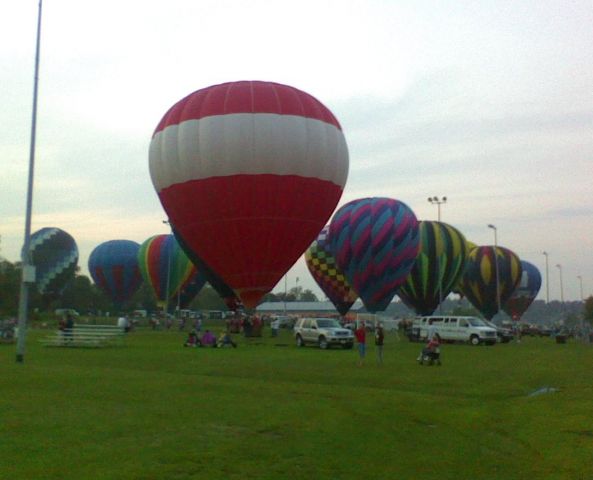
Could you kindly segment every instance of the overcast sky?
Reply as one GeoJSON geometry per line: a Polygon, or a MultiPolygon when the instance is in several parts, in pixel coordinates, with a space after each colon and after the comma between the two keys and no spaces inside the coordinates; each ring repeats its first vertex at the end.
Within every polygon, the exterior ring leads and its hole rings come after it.
{"type": "MultiPolygon", "coordinates": [[[[498,227],[498,243],[539,267],[544,281],[539,298],[545,299],[545,251],[549,252],[550,299],[560,299],[560,263],[566,300],[580,299],[578,276],[582,276],[585,296],[593,293],[593,7],[591,0],[353,1],[132,1],[45,0],[43,16],[33,220],[32,231],[48,226],[63,228],[76,239],[81,254],[80,265],[86,273],[89,253],[101,242],[118,238],[141,242],[155,234],[168,232],[163,211],[148,173],[148,148],[153,129],[169,107],[190,92],[217,83],[239,80],[268,80],[290,85],[314,95],[334,113],[342,125],[350,152],[350,175],[340,204],[364,196],[387,196],[407,202],[419,219],[436,220],[437,207],[428,203],[427,196],[448,196],[441,217],[478,245],[493,244],[492,223],[498,227]]],[[[23,238],[30,135],[37,0],[0,2],[0,255],[11,261],[18,260],[23,238]]],[[[288,288],[298,285],[320,293],[301,258],[287,275],[288,288]]],[[[285,289],[282,281],[274,291],[285,289]]]]}

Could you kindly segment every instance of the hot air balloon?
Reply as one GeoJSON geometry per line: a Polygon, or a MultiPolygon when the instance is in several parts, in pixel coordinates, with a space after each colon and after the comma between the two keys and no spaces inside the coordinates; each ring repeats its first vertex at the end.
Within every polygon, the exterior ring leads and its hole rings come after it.
{"type": "MultiPolygon", "coordinates": [[[[459,277],[458,280],[451,290],[451,292],[456,294],[460,296],[460,298],[464,298],[464,294],[462,291],[462,287],[463,271],[462,273],[459,277]]],[[[466,240],[466,260],[473,248],[477,248],[478,245],[473,242],[466,240]]],[[[464,268],[465,270],[465,265],[464,268]]]]}
{"type": "Polygon", "coordinates": [[[167,215],[188,248],[204,262],[239,296],[247,308],[254,308],[262,297],[272,289],[321,231],[340,199],[348,174],[348,152],[341,126],[331,112],[311,95],[290,86],[260,81],[239,81],[212,86],[192,93],[175,104],[158,123],[150,144],[149,163],[152,181],[167,215]]]}
{"type": "Polygon", "coordinates": [[[181,248],[173,234],[167,235],[154,235],[141,244],[138,253],[138,262],[143,279],[151,288],[157,300],[161,306],[166,305],[170,299],[174,298],[178,299],[181,308],[181,297],[183,292],[183,299],[186,304],[192,300],[204,284],[206,280],[197,270],[181,248]],[[190,289],[185,288],[191,285],[190,289]],[[192,294],[192,298],[187,298],[192,294]]]}
{"type": "Polygon", "coordinates": [[[39,293],[47,300],[51,300],[60,296],[67,285],[74,277],[79,256],[76,243],[72,236],[63,230],[52,227],[45,227],[31,234],[29,251],[31,264],[35,266],[36,282],[36,287],[39,293]]]}
{"type": "Polygon", "coordinates": [[[335,259],[331,251],[331,246],[328,238],[329,232],[329,226],[325,226],[322,230],[315,241],[310,246],[305,253],[305,258],[307,266],[312,276],[329,300],[333,303],[340,315],[345,315],[354,303],[358,297],[336,264],[335,259]]]}
{"type": "Polygon", "coordinates": [[[118,308],[125,302],[129,300],[141,285],[142,281],[138,263],[138,256],[139,244],[129,240],[111,240],[98,245],[91,253],[88,263],[89,271],[96,285],[105,292],[118,308]]]}
{"type": "Polygon", "coordinates": [[[503,305],[504,311],[515,320],[519,320],[537,296],[541,286],[542,280],[540,273],[536,266],[526,261],[521,261],[522,272],[520,282],[511,296],[503,305]]]}
{"type": "Polygon", "coordinates": [[[498,312],[496,264],[498,268],[498,277],[500,301],[500,305],[504,304],[515,290],[521,278],[521,262],[515,253],[503,247],[497,247],[496,261],[494,254],[495,246],[480,246],[472,249],[466,262],[466,267],[462,279],[462,291],[475,308],[479,311],[489,320],[498,312]]]}
{"type": "Polygon", "coordinates": [[[218,294],[224,302],[228,309],[235,312],[243,306],[240,299],[236,295],[234,291],[207,265],[195,254],[189,248],[175,229],[172,230],[179,244],[193,264],[194,264],[200,273],[218,294]]]}
{"type": "Polygon", "coordinates": [[[464,236],[455,228],[445,223],[432,221],[420,221],[419,226],[421,247],[415,263],[406,281],[400,288],[397,293],[406,305],[413,309],[420,315],[431,315],[444,298],[448,295],[459,280],[464,271],[467,252],[467,243],[464,236]]]}
{"type": "Polygon", "coordinates": [[[331,248],[335,255],[337,265],[344,273],[349,282],[360,297],[368,311],[374,313],[385,310],[413,267],[419,248],[418,222],[412,210],[403,202],[388,198],[364,198],[348,202],[336,212],[330,223],[331,248]]]}

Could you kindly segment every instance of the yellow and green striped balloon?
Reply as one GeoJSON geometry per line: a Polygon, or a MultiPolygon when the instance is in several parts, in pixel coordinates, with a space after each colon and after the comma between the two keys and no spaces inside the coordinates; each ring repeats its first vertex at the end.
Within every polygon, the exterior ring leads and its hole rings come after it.
{"type": "Polygon", "coordinates": [[[430,315],[438,306],[442,299],[446,298],[458,281],[463,273],[468,250],[467,242],[463,234],[455,228],[443,222],[429,221],[420,221],[419,226],[421,247],[415,263],[404,284],[400,287],[398,294],[404,303],[421,315],[430,315]]]}

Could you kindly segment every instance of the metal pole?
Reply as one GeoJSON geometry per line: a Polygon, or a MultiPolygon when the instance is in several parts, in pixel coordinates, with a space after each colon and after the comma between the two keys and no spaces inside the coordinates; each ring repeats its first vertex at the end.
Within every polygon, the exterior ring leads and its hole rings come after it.
{"type": "Polygon", "coordinates": [[[548,252],[544,251],[545,252],[542,252],[545,257],[546,273],[546,303],[549,303],[549,275],[548,252]]]}
{"type": "Polygon", "coordinates": [[[287,291],[287,275],[285,275],[284,280],[284,288],[285,286],[284,293],[284,314],[286,317],[287,311],[286,299],[287,291]]]}
{"type": "Polygon", "coordinates": [[[171,261],[171,257],[172,245],[170,245],[171,249],[170,247],[168,254],[167,271],[166,285],[165,300],[165,310],[166,318],[168,318],[169,292],[170,294],[170,279],[171,261]]]}
{"type": "Polygon", "coordinates": [[[564,304],[564,297],[563,284],[562,271],[562,267],[559,263],[555,266],[559,269],[560,283],[560,289],[561,299],[561,303],[564,304]]]}
{"type": "MultiPolygon", "coordinates": [[[[444,196],[440,198],[436,196],[428,197],[428,202],[432,204],[437,204],[437,214],[438,222],[441,223],[441,205],[447,202],[447,197],[444,196]]],[[[441,259],[437,257],[438,265],[438,278],[439,300],[439,313],[442,314],[442,306],[443,300],[442,289],[441,266],[441,259]]]]}
{"type": "Polygon", "coordinates": [[[16,349],[16,363],[24,363],[25,342],[27,323],[28,297],[28,283],[35,280],[32,277],[32,267],[30,263],[30,242],[32,207],[35,154],[38,92],[39,75],[40,43],[42,11],[42,0],[39,0],[38,9],[38,13],[34,78],[33,101],[30,146],[26,214],[25,224],[24,243],[23,249],[21,254],[22,264],[22,276],[20,290],[17,344],[16,349]]]}
{"type": "Polygon", "coordinates": [[[500,293],[499,270],[497,248],[497,228],[493,225],[489,223],[488,227],[494,230],[494,246],[493,251],[495,262],[496,287],[496,296],[498,313],[502,312],[501,311],[500,293]]]}
{"type": "Polygon", "coordinates": [[[580,275],[576,277],[579,279],[580,287],[580,299],[582,303],[584,300],[583,290],[582,275],[581,277],[580,275]]]}

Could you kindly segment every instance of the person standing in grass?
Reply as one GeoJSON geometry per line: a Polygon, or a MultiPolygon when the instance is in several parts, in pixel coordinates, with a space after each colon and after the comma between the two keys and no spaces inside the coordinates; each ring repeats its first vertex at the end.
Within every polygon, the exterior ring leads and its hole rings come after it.
{"type": "Polygon", "coordinates": [[[359,360],[358,365],[362,367],[366,353],[366,330],[364,322],[361,322],[358,327],[355,331],[355,336],[358,344],[359,360]]]}
{"type": "Polygon", "coordinates": [[[383,355],[384,335],[384,331],[383,326],[381,322],[379,322],[376,327],[375,332],[375,342],[377,354],[377,363],[382,366],[383,363],[383,355]]]}

